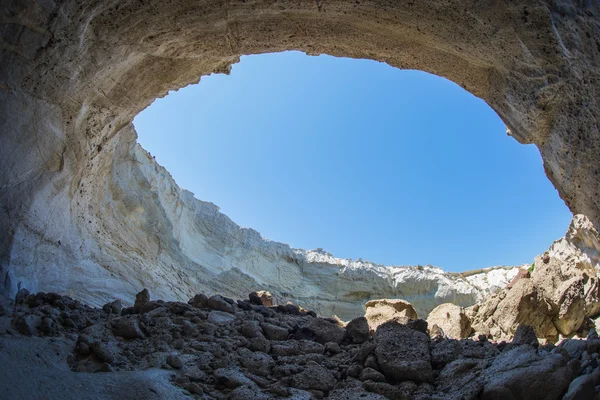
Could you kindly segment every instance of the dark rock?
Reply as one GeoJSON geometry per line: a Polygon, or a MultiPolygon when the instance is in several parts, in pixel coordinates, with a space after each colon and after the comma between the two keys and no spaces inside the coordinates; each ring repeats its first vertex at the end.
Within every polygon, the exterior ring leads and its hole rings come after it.
{"type": "Polygon", "coordinates": [[[383,374],[382,374],[378,371],[372,368],[367,367],[362,370],[358,378],[362,381],[368,381],[368,380],[376,382],[385,382],[385,378],[383,374]]]}
{"type": "Polygon", "coordinates": [[[292,304],[288,304],[284,305],[278,305],[277,307],[277,311],[280,312],[292,315],[296,315],[297,316],[302,315],[302,312],[299,306],[292,304]]]}
{"type": "Polygon", "coordinates": [[[385,382],[364,381],[363,386],[367,391],[375,393],[383,396],[388,399],[393,400],[408,400],[412,398],[408,395],[407,390],[402,390],[402,387],[392,385],[385,382]]]}
{"type": "Polygon", "coordinates": [[[598,398],[593,396],[597,395],[596,386],[600,384],[600,370],[596,369],[593,373],[585,375],[580,376],[573,380],[570,384],[567,392],[561,400],[585,400],[598,398]]]}
{"type": "Polygon", "coordinates": [[[265,377],[269,375],[271,370],[275,364],[273,358],[267,354],[260,352],[253,352],[245,348],[238,349],[238,353],[240,357],[240,362],[242,366],[248,369],[252,373],[261,376],[265,377]]]}
{"type": "Polygon", "coordinates": [[[274,305],[273,298],[270,292],[266,291],[259,291],[257,292],[253,292],[249,294],[249,300],[251,304],[258,305],[262,305],[266,307],[270,307],[274,305]]]}
{"type": "Polygon", "coordinates": [[[443,393],[444,399],[475,400],[481,391],[483,386],[480,376],[481,372],[486,365],[485,361],[474,359],[461,358],[447,364],[440,373],[436,381],[436,385],[443,393]]]}
{"type": "Polygon", "coordinates": [[[20,304],[24,303],[27,299],[29,297],[30,293],[27,289],[23,288],[22,288],[20,289],[19,289],[15,297],[15,304],[20,304]]]}
{"type": "Polygon", "coordinates": [[[260,326],[262,329],[266,338],[270,340],[277,341],[282,341],[287,339],[289,335],[289,330],[272,324],[266,323],[261,323],[260,326]]]}
{"type": "Polygon", "coordinates": [[[418,331],[427,334],[428,330],[428,324],[426,320],[420,319],[415,319],[417,320],[412,320],[408,321],[407,326],[410,328],[418,331]]]}
{"type": "Polygon", "coordinates": [[[380,368],[375,356],[372,354],[370,354],[366,359],[364,363],[364,367],[367,368],[371,368],[376,370],[380,370],[380,368]]]}
{"type": "Polygon", "coordinates": [[[141,306],[139,310],[139,314],[145,314],[150,313],[155,310],[158,309],[167,309],[160,303],[151,301],[147,301],[149,302],[146,302],[141,306]]]}
{"type": "Polygon", "coordinates": [[[93,343],[90,347],[90,349],[100,360],[110,364],[115,362],[118,353],[113,343],[111,342],[104,342],[98,341],[93,343]]]}
{"type": "Polygon", "coordinates": [[[184,387],[187,391],[193,394],[196,394],[201,396],[204,395],[204,392],[202,388],[199,383],[194,382],[193,382],[186,384],[184,387]]]}
{"type": "Polygon", "coordinates": [[[516,398],[532,400],[556,400],[561,399],[573,378],[577,375],[578,365],[568,363],[568,358],[560,354],[548,353],[539,353],[530,345],[521,345],[501,353],[483,373],[484,387],[481,396],[481,400],[511,399],[516,398]]]}
{"type": "Polygon", "coordinates": [[[237,303],[238,307],[243,310],[246,311],[252,310],[252,306],[249,301],[245,300],[238,300],[237,303]]]}
{"type": "Polygon", "coordinates": [[[462,354],[464,357],[477,358],[483,359],[492,358],[499,354],[499,349],[493,344],[487,341],[478,342],[471,340],[463,340],[458,341],[462,349],[462,354]]]}
{"type": "Polygon", "coordinates": [[[128,339],[132,339],[143,338],[144,335],[140,328],[137,317],[133,316],[127,316],[114,319],[111,324],[112,325],[113,333],[118,336],[128,339]]]}
{"type": "Polygon", "coordinates": [[[41,322],[38,328],[40,332],[47,336],[55,335],[57,332],[57,328],[52,318],[48,317],[43,317],[45,318],[42,318],[41,322]]]}
{"type": "Polygon", "coordinates": [[[235,316],[230,313],[214,310],[214,311],[209,312],[207,321],[210,323],[217,325],[226,325],[231,323],[235,320],[235,316]]]}
{"type": "Polygon", "coordinates": [[[376,347],[374,351],[378,361],[381,370],[388,379],[397,380],[430,381],[434,378],[430,360],[429,345],[430,340],[428,335],[422,332],[414,330],[404,325],[392,321],[383,324],[379,326],[374,336],[374,340],[376,347]]]}
{"type": "Polygon", "coordinates": [[[268,353],[271,351],[271,342],[263,337],[257,337],[250,339],[247,346],[250,350],[268,353]]]}
{"type": "Polygon", "coordinates": [[[586,351],[588,347],[588,342],[584,340],[569,339],[562,343],[561,348],[565,349],[571,359],[579,359],[584,351],[586,351]]]}
{"type": "Polygon", "coordinates": [[[213,375],[215,379],[218,386],[230,389],[234,389],[241,386],[247,385],[251,387],[255,385],[250,379],[245,376],[242,372],[235,368],[219,368],[214,371],[213,375]]]}
{"type": "Polygon", "coordinates": [[[338,344],[334,342],[328,342],[326,343],[325,344],[325,352],[333,355],[338,354],[342,352],[342,350],[338,344]]]}
{"type": "Polygon", "coordinates": [[[328,400],[353,400],[357,399],[362,400],[387,400],[387,398],[383,396],[376,393],[372,393],[365,391],[365,389],[361,387],[357,388],[342,388],[336,389],[329,393],[328,400]]]}
{"type": "Polygon", "coordinates": [[[356,361],[362,364],[364,363],[367,358],[372,352],[375,348],[376,347],[375,343],[371,342],[366,342],[361,346],[359,350],[354,357],[354,361],[356,361]]]}
{"type": "Polygon", "coordinates": [[[356,318],[349,322],[346,328],[347,335],[354,343],[359,344],[363,343],[369,339],[370,335],[369,326],[366,318],[364,316],[356,318]]]}
{"type": "Polygon", "coordinates": [[[150,301],[150,296],[148,290],[144,288],[141,292],[137,293],[136,296],[135,302],[133,308],[133,312],[135,313],[139,313],[143,305],[150,301]]]}
{"type": "Polygon", "coordinates": [[[240,331],[244,336],[248,338],[263,337],[263,330],[259,327],[258,323],[251,321],[253,322],[244,322],[240,329],[240,331]]]}
{"type": "Polygon", "coordinates": [[[520,345],[521,344],[525,344],[530,345],[536,348],[539,346],[539,342],[534,331],[532,327],[527,325],[519,325],[516,330],[514,336],[512,343],[520,345]]]}
{"type": "Polygon", "coordinates": [[[447,364],[457,359],[462,356],[463,350],[461,345],[459,341],[452,339],[442,339],[436,343],[434,342],[432,346],[431,353],[431,360],[432,364],[438,368],[442,367],[447,364]]]}
{"type": "Polygon", "coordinates": [[[294,334],[295,338],[300,338],[312,339],[320,343],[324,344],[328,342],[333,342],[340,344],[344,339],[346,335],[345,329],[341,328],[335,324],[320,318],[313,318],[301,327],[299,332],[294,334]]]}
{"type": "Polygon", "coordinates": [[[210,297],[207,302],[207,306],[212,309],[215,310],[233,314],[234,313],[234,309],[232,305],[228,302],[221,296],[220,295],[216,295],[211,297],[210,297]]]}
{"type": "Polygon", "coordinates": [[[208,303],[208,298],[206,295],[202,294],[196,294],[193,298],[188,301],[188,305],[189,304],[196,308],[206,308],[208,303]]]}
{"type": "MultiPolygon", "coordinates": [[[[191,311],[192,307],[190,305],[180,302],[167,302],[166,305],[167,309],[172,313],[176,315],[184,315],[186,312],[191,311]]],[[[189,316],[190,317],[194,316],[192,312],[189,316]]]]}
{"type": "Polygon", "coordinates": [[[335,388],[336,380],[333,374],[327,369],[315,362],[311,361],[307,363],[306,367],[302,372],[291,377],[291,386],[300,389],[312,389],[327,392],[335,388]]]}
{"type": "Polygon", "coordinates": [[[169,355],[166,360],[167,364],[171,366],[172,368],[176,369],[180,369],[183,367],[183,363],[179,357],[175,355],[169,355]]]}
{"type": "Polygon", "coordinates": [[[264,392],[260,389],[255,387],[244,386],[240,386],[232,391],[229,396],[227,400],[272,400],[272,396],[264,392]]]}
{"type": "Polygon", "coordinates": [[[347,370],[347,375],[352,377],[355,378],[359,378],[361,371],[362,373],[363,367],[363,366],[359,364],[355,363],[356,364],[352,364],[347,370]]]}
{"type": "Polygon", "coordinates": [[[251,305],[252,309],[263,316],[269,318],[274,317],[276,313],[271,309],[261,305],[260,306],[256,305],[251,305]]]}
{"type": "Polygon", "coordinates": [[[38,328],[40,325],[42,320],[38,315],[30,314],[31,315],[20,316],[15,319],[13,324],[15,329],[20,333],[24,335],[29,336],[36,335],[38,332],[38,328]]]}
{"type": "Polygon", "coordinates": [[[119,315],[121,312],[123,308],[121,300],[115,300],[115,301],[108,303],[105,304],[102,308],[103,311],[107,313],[111,313],[119,315]]]}
{"type": "Polygon", "coordinates": [[[324,346],[318,343],[312,341],[302,340],[290,340],[283,342],[277,342],[271,346],[271,352],[279,356],[294,356],[302,354],[322,354],[324,351],[324,346]]]}
{"type": "Polygon", "coordinates": [[[75,350],[78,354],[85,357],[86,356],[90,354],[90,349],[88,344],[83,342],[78,342],[80,343],[77,343],[75,350]]]}

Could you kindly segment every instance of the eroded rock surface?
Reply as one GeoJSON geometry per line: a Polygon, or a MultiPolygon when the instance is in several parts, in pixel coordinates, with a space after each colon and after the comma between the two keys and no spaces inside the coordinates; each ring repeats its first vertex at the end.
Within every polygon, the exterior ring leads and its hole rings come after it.
{"type": "MultiPolygon", "coordinates": [[[[385,3],[336,1],[318,2],[222,2],[178,0],[108,2],[95,0],[68,0],[59,2],[12,1],[2,2],[2,45],[0,51],[0,174],[0,290],[13,296],[20,287],[65,293],[98,306],[118,298],[129,304],[142,286],[168,300],[186,300],[198,292],[235,297],[260,289],[268,290],[283,301],[292,300],[323,315],[335,314],[346,320],[359,315],[361,303],[370,298],[402,298],[410,301],[423,316],[437,305],[449,301],[468,306],[479,299],[478,279],[452,278],[435,269],[386,268],[347,260],[336,260],[324,253],[296,251],[284,245],[262,239],[255,231],[238,227],[211,204],[195,200],[192,194],[180,189],[157,163],[136,144],[132,118],[155,99],[211,73],[226,73],[241,55],[294,49],[309,53],[374,59],[400,68],[419,69],[446,77],[485,100],[507,124],[509,133],[522,143],[534,143],[540,151],[548,177],[573,212],[585,214],[597,228],[600,221],[598,158],[600,141],[596,126],[599,104],[598,3],[589,1],[493,2],[464,3],[431,1],[385,3]]],[[[487,281],[485,291],[497,286],[487,281]]]]}

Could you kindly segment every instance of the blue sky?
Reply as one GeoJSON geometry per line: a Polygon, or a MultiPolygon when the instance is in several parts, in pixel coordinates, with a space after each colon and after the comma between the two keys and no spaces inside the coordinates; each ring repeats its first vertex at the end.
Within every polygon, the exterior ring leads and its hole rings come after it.
{"type": "Polygon", "coordinates": [[[490,266],[529,263],[564,233],[572,216],[543,172],[542,162],[537,147],[521,145],[505,134],[505,125],[487,104],[446,79],[418,71],[403,71],[375,61],[307,56],[299,51],[243,57],[229,75],[213,75],[156,101],[134,119],[140,142],[168,170],[180,186],[193,192],[199,199],[213,202],[238,225],[254,228],[267,238],[305,249],[322,248],[341,258],[360,258],[388,265],[434,264],[452,272],[490,266]]]}

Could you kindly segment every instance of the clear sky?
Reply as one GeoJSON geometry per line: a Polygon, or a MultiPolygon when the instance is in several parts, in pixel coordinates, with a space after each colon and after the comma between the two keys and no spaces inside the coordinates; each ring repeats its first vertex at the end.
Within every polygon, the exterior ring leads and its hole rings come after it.
{"type": "Polygon", "coordinates": [[[325,56],[313,57],[294,52],[242,57],[229,75],[213,75],[156,101],[133,120],[141,143],[173,176],[180,186],[193,192],[197,198],[214,203],[237,224],[258,230],[264,237],[306,249],[322,248],[341,258],[359,258],[389,265],[434,264],[452,272],[497,265],[529,263],[565,232],[572,216],[543,172],[542,161],[536,146],[524,146],[505,134],[505,125],[488,105],[450,81],[424,72],[399,70],[382,63],[325,56]]]}

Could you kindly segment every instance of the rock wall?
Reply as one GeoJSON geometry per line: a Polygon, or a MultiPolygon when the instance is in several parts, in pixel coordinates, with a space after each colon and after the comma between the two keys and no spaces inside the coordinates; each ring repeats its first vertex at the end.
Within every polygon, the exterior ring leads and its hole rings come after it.
{"type": "MultiPolygon", "coordinates": [[[[113,149],[107,149],[114,157],[113,161],[97,167],[106,169],[107,178],[101,186],[90,182],[81,183],[79,190],[87,194],[77,205],[84,230],[70,236],[57,232],[55,237],[45,245],[54,247],[54,258],[44,261],[51,262],[53,273],[40,276],[33,267],[11,275],[11,281],[29,289],[65,292],[90,304],[101,305],[115,296],[129,303],[142,287],[148,288],[152,294],[170,300],[185,300],[200,292],[209,294],[220,293],[236,298],[245,298],[252,290],[267,289],[281,302],[293,301],[324,315],[336,314],[342,318],[349,319],[364,313],[364,303],[371,298],[401,298],[409,300],[419,312],[425,314],[438,304],[446,301],[470,306],[491,289],[483,275],[490,275],[496,287],[503,287],[516,274],[516,269],[498,269],[464,279],[456,274],[445,274],[441,269],[432,267],[388,267],[367,262],[338,259],[325,252],[294,249],[284,244],[263,239],[257,231],[240,227],[219,211],[214,204],[198,200],[189,192],[178,187],[168,172],[137,144],[133,128],[130,124],[119,136],[113,149]],[[60,250],[80,246],[80,254],[72,255],[60,250]],[[81,238],[96,235],[103,240],[96,242],[83,242],[81,238]]],[[[23,247],[19,254],[36,256],[27,251],[27,247],[36,237],[36,232],[16,230],[14,244],[23,247]]],[[[34,259],[20,261],[24,264],[35,264],[34,259]]]]}
{"type": "MultiPolygon", "coordinates": [[[[150,287],[157,297],[185,299],[198,290],[216,290],[234,295],[258,284],[284,298],[299,298],[309,306],[361,302],[370,295],[406,298],[423,310],[431,307],[430,299],[472,303],[478,292],[471,283],[442,274],[440,270],[391,269],[329,259],[325,254],[299,252],[281,244],[263,241],[253,230],[239,229],[214,206],[193,200],[193,196],[174,185],[169,176],[137,148],[131,122],[134,116],[156,98],[198,80],[202,75],[227,71],[240,55],[295,49],[309,53],[375,59],[400,68],[419,69],[449,78],[486,101],[507,124],[510,134],[522,143],[535,143],[541,153],[547,175],[572,211],[587,215],[596,227],[600,226],[598,157],[600,142],[597,126],[600,28],[596,1],[445,2],[431,1],[385,3],[336,1],[252,2],[169,0],[134,1],[76,0],[61,1],[9,0],[0,5],[1,38],[0,61],[0,280],[3,294],[14,294],[18,287],[65,293],[97,305],[116,296],[128,300],[142,287],[150,287]],[[311,289],[311,282],[321,281],[324,289],[311,289]]],[[[353,306],[330,306],[318,310],[346,315],[353,306]]]]}

